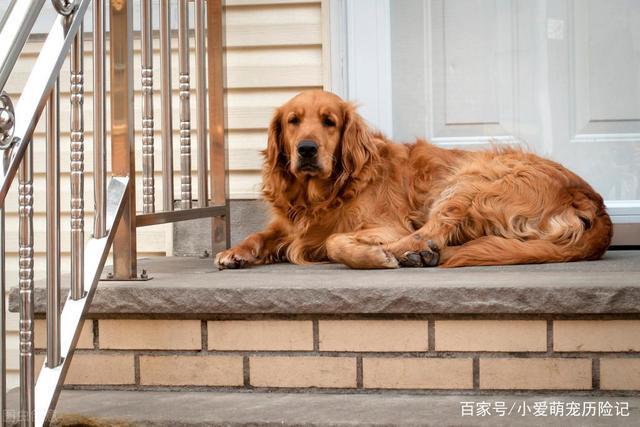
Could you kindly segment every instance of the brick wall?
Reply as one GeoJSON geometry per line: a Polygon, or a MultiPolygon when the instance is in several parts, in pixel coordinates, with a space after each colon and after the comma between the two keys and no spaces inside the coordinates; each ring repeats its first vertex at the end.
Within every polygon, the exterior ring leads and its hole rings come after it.
{"type": "MultiPolygon", "coordinates": [[[[429,317],[408,319],[308,318],[221,320],[136,319],[88,319],[85,323],[66,383],[70,386],[157,388],[174,387],[301,388],[385,390],[390,389],[435,390],[595,390],[603,393],[607,390],[640,390],[640,319],[458,319],[429,317]]],[[[36,347],[43,348],[46,331],[45,321],[36,322],[36,347]]],[[[44,350],[39,350],[38,367],[42,363],[44,350]]]]}

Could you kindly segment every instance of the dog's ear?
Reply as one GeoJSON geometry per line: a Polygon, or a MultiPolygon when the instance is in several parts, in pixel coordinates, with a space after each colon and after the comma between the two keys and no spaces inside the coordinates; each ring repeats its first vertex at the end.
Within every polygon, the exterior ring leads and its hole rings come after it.
{"type": "Polygon", "coordinates": [[[340,160],[338,181],[344,182],[349,179],[354,179],[359,177],[370,162],[378,159],[378,154],[375,142],[372,137],[364,120],[355,110],[355,106],[345,102],[343,105],[343,112],[344,122],[340,148],[341,155],[340,160]]]}
{"type": "Polygon", "coordinates": [[[288,161],[283,139],[282,128],[282,124],[283,114],[281,109],[277,109],[273,116],[269,125],[267,147],[262,153],[264,158],[262,190],[265,198],[273,203],[277,199],[282,197],[287,187],[289,174],[287,166],[288,161]]]}
{"type": "Polygon", "coordinates": [[[282,138],[282,122],[283,114],[281,110],[277,109],[272,118],[268,130],[268,135],[267,148],[262,153],[265,160],[265,172],[275,172],[280,168],[286,167],[286,155],[284,152],[284,148],[282,138]]]}

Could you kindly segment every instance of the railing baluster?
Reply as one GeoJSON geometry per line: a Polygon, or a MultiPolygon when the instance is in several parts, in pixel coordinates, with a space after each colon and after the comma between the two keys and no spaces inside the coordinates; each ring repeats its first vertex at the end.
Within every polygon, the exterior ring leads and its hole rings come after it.
{"type": "Polygon", "coordinates": [[[200,208],[208,206],[208,178],[207,173],[208,169],[207,152],[207,107],[206,62],[205,39],[205,20],[206,16],[205,5],[205,0],[196,0],[195,15],[196,71],[196,93],[197,115],[196,119],[197,123],[198,165],[197,171],[198,187],[198,199],[200,208]]]}
{"type": "Polygon", "coordinates": [[[180,135],[181,177],[181,205],[182,209],[190,209],[192,205],[191,182],[191,148],[190,109],[190,76],[189,65],[188,0],[180,0],[179,5],[179,25],[178,29],[179,49],[179,83],[180,105],[180,135]]]}
{"type": "MultiPolygon", "coordinates": [[[[0,291],[2,298],[0,298],[0,367],[1,371],[0,380],[0,425],[5,425],[6,417],[6,330],[6,318],[5,293],[6,289],[5,274],[5,210],[3,202],[0,206],[0,291]]],[[[1,160],[6,160],[7,154],[7,150],[2,150],[0,156],[5,157],[1,160]]]]}
{"type": "Polygon", "coordinates": [[[93,171],[95,207],[94,212],[94,228],[93,232],[94,238],[100,238],[106,236],[106,181],[105,177],[106,167],[106,152],[105,145],[106,141],[105,120],[105,65],[104,42],[104,0],[93,0],[93,75],[94,79],[93,102],[93,116],[94,120],[93,135],[93,171]]]}
{"type": "Polygon", "coordinates": [[[142,113],[142,151],[143,173],[143,213],[153,213],[155,201],[154,174],[154,122],[153,99],[153,55],[152,14],[152,5],[151,0],[142,0],[141,5],[142,73],[142,90],[143,94],[142,113]]]}
{"type": "Polygon", "coordinates": [[[81,25],[71,49],[71,64],[70,81],[71,121],[70,125],[71,151],[70,157],[71,209],[71,298],[75,300],[84,297],[84,128],[83,105],[84,100],[83,53],[83,26],[81,25]]]}
{"type": "Polygon", "coordinates": [[[32,159],[33,143],[30,142],[25,152],[19,171],[19,291],[19,304],[20,320],[19,324],[20,386],[20,417],[22,426],[32,426],[34,422],[34,307],[33,294],[34,290],[33,269],[34,262],[33,257],[33,163],[32,159]]]}
{"type": "Polygon", "coordinates": [[[56,81],[50,95],[47,107],[47,117],[46,127],[47,137],[46,160],[46,238],[47,248],[46,252],[47,290],[47,367],[54,368],[61,364],[60,341],[60,267],[59,263],[60,245],[60,222],[59,149],[59,81],[56,81]]]}
{"type": "Polygon", "coordinates": [[[171,63],[171,53],[170,36],[171,32],[170,21],[170,1],[162,1],[160,5],[160,54],[162,75],[161,96],[161,110],[162,120],[161,125],[163,168],[163,211],[172,211],[174,198],[173,171],[173,145],[172,104],[171,63]]]}

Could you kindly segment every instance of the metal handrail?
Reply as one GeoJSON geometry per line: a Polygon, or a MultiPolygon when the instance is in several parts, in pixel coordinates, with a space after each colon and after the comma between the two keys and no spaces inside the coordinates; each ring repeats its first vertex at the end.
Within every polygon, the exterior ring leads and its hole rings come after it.
{"type": "MultiPolygon", "coordinates": [[[[47,191],[47,272],[49,308],[47,318],[47,368],[56,371],[62,360],[60,342],[61,321],[59,314],[60,289],[59,270],[59,144],[58,75],[73,41],[78,33],[90,0],[63,3],[65,13],[74,15],[57,17],[48,35],[14,111],[9,112],[13,117],[13,127],[2,131],[11,132],[9,136],[5,134],[2,149],[3,160],[0,170],[0,204],[4,205],[8,190],[20,165],[19,184],[19,234],[20,335],[20,378],[21,390],[20,419],[21,425],[29,426],[46,422],[49,416],[47,410],[42,417],[41,412],[35,411],[36,403],[46,401],[38,396],[34,385],[33,304],[33,229],[32,138],[35,126],[48,99],[47,130],[47,185],[51,191],[47,191]]],[[[0,81],[4,86],[44,2],[15,3],[1,32],[11,34],[11,45],[3,51],[1,67],[3,74],[0,81]]],[[[2,424],[6,421],[5,389],[6,385],[6,348],[2,344],[2,366],[1,397],[2,424]]],[[[4,292],[4,228],[0,237],[3,242],[1,271],[2,287],[4,292]]],[[[2,338],[4,342],[6,324],[2,315],[2,338]]],[[[51,401],[45,405],[51,407],[51,401]]],[[[75,331],[76,327],[69,325],[75,331]]]]}
{"type": "Polygon", "coordinates": [[[81,0],[73,17],[58,16],[50,30],[25,86],[28,90],[23,91],[18,102],[15,107],[15,124],[12,144],[10,148],[10,159],[2,164],[0,171],[0,202],[5,199],[27,145],[31,140],[39,117],[42,112],[75,36],[80,26],[83,17],[91,0],[81,0]]]}
{"type": "Polygon", "coordinates": [[[10,9],[7,10],[0,29],[0,58],[0,93],[4,88],[6,83],[30,34],[32,28],[36,20],[39,15],[45,0],[21,0],[12,2],[10,9]]]}
{"type": "MultiPolygon", "coordinates": [[[[80,333],[82,322],[93,297],[107,257],[113,245],[115,279],[136,279],[136,227],[207,217],[212,217],[212,243],[228,247],[229,234],[228,176],[224,127],[222,39],[222,0],[177,0],[178,10],[180,117],[180,208],[174,208],[171,108],[171,73],[169,0],[160,3],[160,21],[162,161],[164,196],[163,211],[156,211],[154,171],[153,37],[151,0],[141,0],[142,86],[143,210],[138,214],[135,199],[134,123],[133,114],[133,1],[107,2],[93,0],[94,122],[93,144],[95,220],[91,239],[84,241],[84,81],[82,21],[92,0],[50,0],[58,13],[14,109],[11,98],[4,91],[0,95],[0,292],[4,292],[4,256],[5,250],[4,203],[14,178],[18,173],[19,213],[20,366],[20,425],[28,426],[49,424],[80,333]],[[47,129],[47,316],[47,357],[36,384],[34,379],[33,162],[33,133],[46,105],[47,129]],[[71,222],[71,293],[60,311],[60,146],[59,81],[61,68],[69,52],[71,68],[70,166],[71,222]],[[190,3],[195,3],[196,89],[196,123],[198,200],[192,200],[191,181],[191,142],[189,44],[190,29],[188,20],[190,3]],[[111,166],[113,177],[106,186],[105,77],[105,4],[109,4],[111,107],[111,166]]],[[[0,89],[5,86],[45,0],[21,0],[13,3],[0,26],[0,89]]],[[[5,424],[6,406],[5,398],[6,364],[4,302],[0,300],[0,366],[2,373],[0,392],[1,423],[5,424]]]]}

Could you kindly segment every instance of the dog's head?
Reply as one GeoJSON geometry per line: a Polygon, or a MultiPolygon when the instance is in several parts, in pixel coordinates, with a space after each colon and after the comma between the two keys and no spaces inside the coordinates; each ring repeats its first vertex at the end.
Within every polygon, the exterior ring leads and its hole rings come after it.
{"type": "Polygon", "coordinates": [[[300,182],[312,180],[322,181],[329,186],[343,185],[350,179],[356,178],[365,166],[374,156],[375,147],[366,125],[353,106],[332,93],[320,90],[304,91],[277,109],[270,123],[267,149],[264,151],[265,159],[265,179],[287,179],[300,182]]]}

